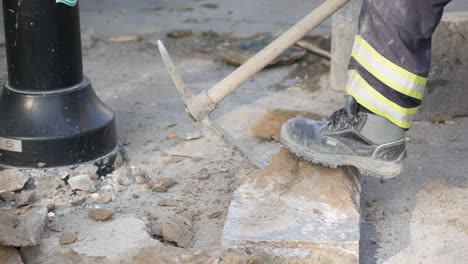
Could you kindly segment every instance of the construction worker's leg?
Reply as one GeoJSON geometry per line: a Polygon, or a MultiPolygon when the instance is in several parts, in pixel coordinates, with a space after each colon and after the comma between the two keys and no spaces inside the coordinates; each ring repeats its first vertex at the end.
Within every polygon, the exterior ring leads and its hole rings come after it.
{"type": "Polygon", "coordinates": [[[282,126],[281,141],[289,150],[311,161],[333,167],[344,165],[352,165],[357,167],[364,173],[390,177],[399,174],[406,156],[405,139],[405,132],[411,125],[422,99],[430,66],[431,36],[439,22],[445,5],[450,0],[364,0],[360,18],[360,26],[359,33],[356,37],[349,69],[349,77],[346,89],[348,94],[345,107],[332,115],[330,122],[321,122],[300,118],[290,120],[282,126]]]}
{"type": "Polygon", "coordinates": [[[346,89],[348,94],[354,97],[360,105],[368,111],[384,117],[397,126],[407,129],[411,126],[414,117],[423,97],[430,67],[432,34],[439,23],[445,6],[451,0],[395,0],[391,1],[379,0],[364,0],[359,23],[359,33],[355,38],[354,46],[350,63],[348,83],[346,89]]]}

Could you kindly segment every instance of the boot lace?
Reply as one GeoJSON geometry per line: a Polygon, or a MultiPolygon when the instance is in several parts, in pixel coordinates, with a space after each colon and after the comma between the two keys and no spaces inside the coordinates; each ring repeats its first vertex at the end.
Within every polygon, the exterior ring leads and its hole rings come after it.
{"type": "Polygon", "coordinates": [[[330,131],[343,130],[351,128],[356,129],[358,126],[362,118],[358,115],[355,115],[351,120],[348,115],[345,108],[336,111],[332,114],[329,122],[325,128],[325,130],[330,131]]]}

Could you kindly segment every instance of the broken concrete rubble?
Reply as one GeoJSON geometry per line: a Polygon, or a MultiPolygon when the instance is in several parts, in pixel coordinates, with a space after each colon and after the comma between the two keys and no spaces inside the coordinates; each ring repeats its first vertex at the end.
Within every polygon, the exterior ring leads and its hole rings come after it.
{"type": "Polygon", "coordinates": [[[86,197],[72,197],[70,200],[70,204],[73,206],[79,206],[85,203],[86,201],[86,197]]]}
{"type": "Polygon", "coordinates": [[[95,202],[102,204],[106,204],[110,202],[112,199],[112,194],[109,192],[103,192],[105,193],[97,194],[97,196],[95,198],[95,202]]]}
{"type": "Polygon", "coordinates": [[[69,184],[71,189],[74,190],[80,190],[88,192],[94,192],[97,190],[96,189],[89,176],[87,175],[80,175],[73,177],[68,180],[68,184],[69,184]]]}
{"type": "Polygon", "coordinates": [[[0,190],[4,190],[6,191],[13,192],[22,189],[30,177],[30,175],[24,172],[14,169],[8,169],[6,170],[0,171],[0,190]]]}
{"type": "Polygon", "coordinates": [[[93,208],[88,211],[88,216],[92,219],[96,221],[104,221],[108,220],[113,216],[113,212],[111,209],[101,208],[93,208]]]}
{"type": "Polygon", "coordinates": [[[23,264],[23,262],[19,253],[17,249],[0,246],[0,263],[5,264],[23,264]]]}
{"type": "Polygon", "coordinates": [[[131,185],[131,181],[128,176],[128,170],[126,166],[123,166],[113,172],[112,175],[112,179],[118,183],[119,185],[127,187],[131,185]]]}
{"type": "Polygon", "coordinates": [[[37,201],[38,197],[37,199],[36,192],[34,191],[21,191],[21,192],[16,194],[15,203],[17,207],[32,204],[37,201]]]}
{"type": "Polygon", "coordinates": [[[162,228],[162,224],[158,221],[151,221],[149,225],[149,234],[154,237],[162,237],[163,235],[162,228]]]}
{"type": "Polygon", "coordinates": [[[174,179],[168,177],[162,178],[153,178],[149,183],[151,187],[154,192],[165,192],[169,189],[174,186],[175,182],[174,179]]]}
{"type": "MultiPolygon", "coordinates": [[[[96,180],[100,177],[98,175],[97,173],[99,169],[97,166],[91,164],[87,164],[87,165],[78,166],[78,167],[74,169],[69,172],[70,176],[73,177],[81,175],[88,175],[91,179],[96,180]]],[[[62,174],[65,175],[65,173],[62,174]]]]}
{"type": "Polygon", "coordinates": [[[64,232],[60,234],[59,242],[61,245],[70,244],[76,241],[77,238],[75,234],[67,232],[64,232]]]}
{"type": "Polygon", "coordinates": [[[186,247],[190,246],[190,242],[193,236],[192,231],[192,221],[184,217],[179,215],[172,216],[174,217],[169,217],[163,221],[162,228],[162,235],[164,240],[174,242],[180,247],[186,248],[186,247]]]}
{"type": "Polygon", "coordinates": [[[31,209],[23,214],[18,216],[13,212],[9,211],[0,211],[0,245],[15,247],[22,247],[36,245],[40,243],[44,229],[48,220],[47,212],[47,208],[39,207],[31,209]]]}
{"type": "Polygon", "coordinates": [[[282,149],[272,160],[268,167],[246,176],[244,182],[235,193],[229,209],[222,240],[225,247],[246,249],[267,256],[272,256],[285,261],[311,261],[328,260],[316,263],[359,263],[359,225],[360,221],[359,208],[360,187],[357,171],[348,167],[336,169],[325,168],[305,161],[282,149]]]}

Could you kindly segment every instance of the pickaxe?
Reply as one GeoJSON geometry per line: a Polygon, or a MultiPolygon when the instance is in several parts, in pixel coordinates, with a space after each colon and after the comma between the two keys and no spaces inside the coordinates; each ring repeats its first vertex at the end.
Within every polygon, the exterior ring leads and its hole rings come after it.
{"type": "Polygon", "coordinates": [[[250,59],[222,80],[209,89],[205,90],[198,94],[194,95],[191,90],[176,69],[173,62],[162,41],[158,41],[158,47],[167,70],[175,86],[182,96],[187,114],[196,121],[201,121],[205,120],[204,124],[211,124],[229,141],[237,147],[253,162],[258,166],[262,167],[266,164],[257,160],[253,157],[231,136],[218,125],[214,122],[209,120],[209,115],[223,99],[233,92],[257,73],[263,69],[290,47],[300,40],[315,28],[349,2],[351,0],[327,0],[295,25],[250,59]]]}

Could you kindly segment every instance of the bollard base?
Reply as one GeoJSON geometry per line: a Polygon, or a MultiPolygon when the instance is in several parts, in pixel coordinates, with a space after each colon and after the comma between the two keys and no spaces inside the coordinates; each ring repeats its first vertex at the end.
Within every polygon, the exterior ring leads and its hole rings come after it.
{"type": "Polygon", "coordinates": [[[31,169],[71,166],[94,162],[101,167],[113,170],[108,165],[104,165],[104,161],[117,158],[116,153],[120,152],[115,124],[114,113],[96,95],[89,81],[86,77],[82,82],[72,87],[57,90],[40,92],[29,92],[16,90],[7,84],[4,87],[0,96],[0,167],[33,168],[31,169]]]}

